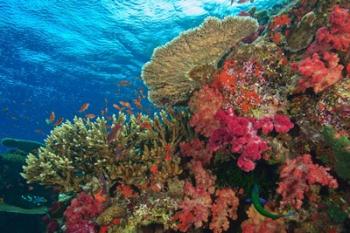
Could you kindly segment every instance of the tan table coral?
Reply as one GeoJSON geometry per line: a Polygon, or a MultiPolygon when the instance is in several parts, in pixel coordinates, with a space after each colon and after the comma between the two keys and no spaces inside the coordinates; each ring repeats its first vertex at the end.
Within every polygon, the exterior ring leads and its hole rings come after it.
{"type": "Polygon", "coordinates": [[[221,20],[214,17],[209,17],[197,28],[186,31],[165,45],[155,49],[152,56],[151,61],[145,64],[142,71],[142,78],[149,89],[149,99],[155,104],[159,106],[166,106],[173,105],[185,102],[189,98],[190,94],[209,78],[214,71],[218,63],[228,51],[244,38],[255,32],[258,27],[257,21],[250,17],[236,17],[230,16],[221,20]]]}

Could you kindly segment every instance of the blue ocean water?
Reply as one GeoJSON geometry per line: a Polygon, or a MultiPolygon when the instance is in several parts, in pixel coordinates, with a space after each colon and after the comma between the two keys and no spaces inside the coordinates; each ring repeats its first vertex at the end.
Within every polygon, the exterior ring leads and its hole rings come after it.
{"type": "MultiPolygon", "coordinates": [[[[72,119],[83,103],[90,102],[88,113],[98,114],[107,105],[112,112],[111,105],[121,100],[130,102],[137,97],[140,90],[145,88],[139,76],[143,64],[149,60],[154,48],[167,42],[183,31],[198,25],[208,16],[216,16],[221,18],[228,15],[235,15],[242,11],[246,11],[254,7],[258,9],[267,9],[285,1],[279,0],[257,0],[240,4],[236,3],[231,4],[231,0],[88,0],[84,1],[72,0],[0,0],[0,137],[11,137],[38,140],[43,140],[52,127],[44,122],[53,110],[59,118],[72,119]],[[117,84],[123,80],[128,82],[127,86],[117,84]]],[[[145,99],[143,103],[146,112],[157,110],[145,99]]]]}

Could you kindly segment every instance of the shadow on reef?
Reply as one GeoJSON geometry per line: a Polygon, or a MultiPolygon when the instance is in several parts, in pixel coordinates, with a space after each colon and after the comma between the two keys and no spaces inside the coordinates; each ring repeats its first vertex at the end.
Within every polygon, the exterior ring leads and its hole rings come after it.
{"type": "Polygon", "coordinates": [[[28,185],[21,175],[22,167],[25,164],[26,156],[29,152],[35,153],[42,144],[34,141],[6,138],[0,141],[2,145],[9,148],[6,152],[0,154],[0,195],[1,199],[0,206],[0,232],[4,233],[23,232],[34,233],[45,232],[46,226],[42,218],[44,216],[48,213],[48,208],[57,197],[51,189],[40,185],[28,185]]]}

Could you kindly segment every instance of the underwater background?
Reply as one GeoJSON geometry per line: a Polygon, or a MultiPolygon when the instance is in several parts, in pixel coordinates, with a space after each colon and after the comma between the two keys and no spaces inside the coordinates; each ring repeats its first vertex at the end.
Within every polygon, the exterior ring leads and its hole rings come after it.
{"type": "MultiPolygon", "coordinates": [[[[246,11],[254,7],[258,9],[270,9],[277,4],[282,4],[286,1],[256,0],[252,3],[248,2],[231,4],[230,0],[146,0],[126,0],[118,1],[108,0],[84,1],[0,0],[0,138],[6,137],[23,138],[42,141],[53,127],[46,124],[45,121],[53,110],[58,118],[72,119],[83,103],[90,102],[89,112],[98,115],[107,103],[109,110],[113,112],[112,105],[120,100],[132,102],[138,96],[140,89],[147,92],[140,77],[141,67],[150,59],[153,49],[169,41],[183,31],[199,25],[208,16],[216,16],[220,18],[230,15],[235,15],[242,11],[246,11]]],[[[145,111],[152,112],[156,109],[144,98],[143,103],[145,111]]]]}
{"type": "Polygon", "coordinates": [[[0,233],[287,233],[350,233],[350,0],[341,0],[91,0],[83,1],[71,0],[0,0],[0,233]]]}

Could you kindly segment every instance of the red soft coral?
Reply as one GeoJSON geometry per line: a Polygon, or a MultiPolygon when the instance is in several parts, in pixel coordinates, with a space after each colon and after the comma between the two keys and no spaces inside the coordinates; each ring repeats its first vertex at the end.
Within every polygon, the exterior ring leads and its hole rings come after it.
{"type": "Polygon", "coordinates": [[[209,147],[213,152],[227,145],[231,145],[231,152],[241,154],[237,161],[237,165],[243,170],[247,172],[252,171],[255,167],[255,161],[260,159],[263,152],[269,149],[267,142],[258,136],[257,132],[258,128],[255,127],[255,119],[246,117],[241,117],[235,116],[232,110],[225,111],[219,110],[216,116],[221,123],[221,127],[213,132],[209,140],[209,147]]]}
{"type": "Polygon", "coordinates": [[[283,26],[290,25],[291,21],[288,15],[286,14],[281,14],[283,15],[275,16],[273,19],[271,24],[270,25],[271,30],[275,30],[283,26]]]}
{"type": "Polygon", "coordinates": [[[282,217],[281,219],[274,220],[270,218],[267,218],[258,213],[252,205],[247,211],[248,219],[242,222],[241,226],[242,230],[242,233],[286,233],[286,227],[282,217]]]}
{"type": "Polygon", "coordinates": [[[77,195],[77,197],[72,200],[70,206],[65,210],[64,215],[66,222],[66,233],[96,233],[96,225],[94,222],[94,218],[98,216],[103,210],[103,206],[90,195],[89,195],[84,192],[82,192],[77,195]]]}
{"type": "Polygon", "coordinates": [[[299,81],[296,92],[304,92],[308,88],[312,87],[316,94],[320,92],[339,81],[342,77],[342,71],[344,67],[339,64],[339,58],[337,54],[329,52],[323,52],[322,60],[316,52],[310,57],[306,58],[297,64],[297,68],[302,77],[299,81]]]}
{"type": "Polygon", "coordinates": [[[216,196],[217,198],[214,204],[213,204],[211,208],[212,214],[212,219],[210,225],[210,229],[215,233],[220,233],[229,229],[229,219],[234,220],[238,219],[237,218],[237,209],[239,204],[239,200],[236,196],[235,192],[231,189],[227,188],[225,188],[216,191],[216,196]]]}
{"type": "Polygon", "coordinates": [[[328,45],[337,50],[342,51],[347,51],[350,47],[350,14],[348,9],[345,9],[338,6],[335,6],[329,18],[330,27],[323,27],[318,30],[316,35],[316,39],[317,43],[324,46],[328,45]]]}
{"type": "Polygon", "coordinates": [[[301,208],[304,198],[304,194],[310,191],[310,186],[312,185],[319,184],[323,186],[327,186],[331,188],[337,188],[338,185],[337,182],[328,172],[330,169],[313,163],[309,154],[305,154],[294,159],[288,161],[281,167],[279,187],[277,188],[277,192],[282,195],[282,199],[281,204],[283,206],[290,205],[297,209],[301,208]]]}
{"type": "Polygon", "coordinates": [[[181,210],[177,212],[174,216],[174,220],[179,220],[177,227],[179,231],[186,232],[193,226],[196,228],[200,228],[207,222],[210,215],[210,210],[212,203],[211,195],[215,189],[215,178],[207,171],[203,168],[201,162],[192,162],[192,169],[195,176],[196,186],[193,186],[190,182],[186,182],[184,186],[184,190],[185,196],[184,200],[180,203],[179,207],[181,210]]]}
{"type": "Polygon", "coordinates": [[[205,86],[196,92],[194,94],[190,99],[189,106],[193,114],[190,120],[190,125],[195,128],[195,131],[205,136],[209,137],[214,130],[219,127],[219,122],[215,118],[215,114],[220,108],[223,102],[224,98],[220,92],[216,89],[208,86],[205,86]]]}
{"type": "Polygon", "coordinates": [[[260,119],[255,122],[254,127],[257,129],[262,129],[263,134],[267,135],[269,133],[273,131],[273,129],[278,133],[286,133],[291,129],[295,126],[294,125],[291,121],[289,117],[286,115],[281,114],[277,114],[272,117],[264,117],[260,119]]]}
{"type": "Polygon", "coordinates": [[[197,137],[189,142],[182,142],[180,145],[181,155],[188,157],[190,157],[195,161],[201,162],[203,166],[209,164],[211,160],[212,156],[212,154],[210,150],[206,147],[205,143],[200,140],[197,137]]]}
{"type": "Polygon", "coordinates": [[[278,114],[272,117],[267,117],[257,120],[253,118],[235,116],[231,108],[227,111],[219,110],[215,117],[221,122],[221,127],[214,131],[209,139],[209,147],[211,151],[216,151],[228,145],[231,145],[231,152],[240,154],[237,163],[238,167],[247,172],[252,171],[255,167],[255,161],[261,159],[262,153],[269,149],[267,142],[262,139],[258,134],[258,130],[261,129],[264,134],[269,134],[274,128],[277,133],[287,133],[294,125],[286,115],[278,114]]]}

